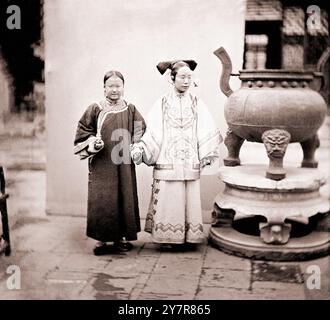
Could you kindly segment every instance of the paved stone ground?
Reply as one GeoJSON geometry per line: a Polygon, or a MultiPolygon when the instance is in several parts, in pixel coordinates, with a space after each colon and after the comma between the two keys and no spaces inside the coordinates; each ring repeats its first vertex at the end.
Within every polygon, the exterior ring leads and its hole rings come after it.
{"type": "Polygon", "coordinates": [[[162,249],[158,245],[151,243],[149,235],[142,232],[132,251],[128,253],[120,253],[97,257],[92,254],[93,241],[84,236],[85,226],[85,218],[47,216],[49,217],[27,217],[16,223],[12,229],[12,238],[13,254],[9,257],[0,257],[0,299],[112,299],[138,300],[142,299],[171,300],[270,299],[329,299],[329,259],[325,258],[303,262],[275,262],[251,261],[226,254],[204,243],[196,251],[184,252],[174,252],[162,249]],[[307,288],[308,277],[311,275],[308,269],[310,265],[319,267],[321,271],[321,288],[312,290],[307,288]],[[21,288],[17,290],[10,290],[12,275],[9,268],[12,264],[18,266],[21,272],[21,288]]]}
{"type": "MultiPolygon", "coordinates": [[[[45,182],[43,140],[31,139],[6,138],[0,140],[1,163],[6,167],[6,174],[10,196],[8,203],[9,210],[13,253],[10,257],[0,256],[0,299],[119,299],[138,300],[142,299],[173,300],[270,299],[330,299],[329,268],[329,257],[303,262],[276,262],[254,261],[231,256],[209,246],[206,241],[196,251],[184,252],[175,252],[163,249],[157,245],[152,243],[149,234],[141,232],[133,250],[127,253],[120,253],[97,257],[91,253],[95,242],[85,236],[85,219],[80,217],[45,216],[45,182]],[[321,289],[308,289],[307,285],[310,281],[314,266],[320,267],[321,289]],[[19,266],[21,274],[20,289],[10,289],[14,278],[10,266],[19,266]]],[[[206,234],[210,226],[205,224],[206,234]]]]}

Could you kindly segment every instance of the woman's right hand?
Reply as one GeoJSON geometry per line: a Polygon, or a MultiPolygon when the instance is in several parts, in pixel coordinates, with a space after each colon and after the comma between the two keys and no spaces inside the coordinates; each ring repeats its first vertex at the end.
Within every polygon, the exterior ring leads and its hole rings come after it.
{"type": "Polygon", "coordinates": [[[97,139],[94,143],[94,148],[99,151],[100,150],[104,147],[104,143],[103,140],[99,139],[97,139]]]}
{"type": "Polygon", "coordinates": [[[90,153],[95,154],[99,152],[104,146],[104,142],[99,138],[94,139],[89,143],[87,151],[90,153]]]}

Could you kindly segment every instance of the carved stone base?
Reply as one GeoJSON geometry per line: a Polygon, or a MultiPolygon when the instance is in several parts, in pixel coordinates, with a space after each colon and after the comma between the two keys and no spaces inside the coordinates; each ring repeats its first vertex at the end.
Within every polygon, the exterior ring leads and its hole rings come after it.
{"type": "Polygon", "coordinates": [[[268,244],[286,244],[290,238],[291,224],[286,223],[278,224],[260,223],[260,236],[263,241],[264,242],[268,244]]]}
{"type": "Polygon", "coordinates": [[[277,181],[284,179],[286,177],[286,173],[285,170],[279,170],[281,169],[274,170],[274,169],[270,171],[270,169],[269,168],[266,172],[266,178],[271,179],[277,181]]]}
{"type": "Polygon", "coordinates": [[[224,167],[220,168],[220,178],[225,184],[225,190],[217,196],[215,200],[214,211],[214,222],[211,227],[222,231],[225,229],[232,229],[232,222],[243,218],[259,216],[266,222],[260,224],[260,233],[259,242],[269,245],[281,247],[296,239],[290,237],[291,225],[289,221],[307,225],[311,217],[329,212],[330,208],[329,200],[321,196],[319,189],[327,181],[320,170],[288,167],[286,178],[280,181],[271,180],[264,177],[263,174],[266,166],[260,165],[244,165],[237,167],[224,167]]]}
{"type": "Polygon", "coordinates": [[[259,237],[247,235],[239,232],[232,228],[212,227],[210,230],[209,241],[211,245],[227,253],[238,256],[253,259],[277,261],[294,261],[314,259],[320,257],[328,255],[330,249],[329,232],[315,231],[308,235],[300,238],[292,238],[286,245],[277,245],[267,244],[261,241],[259,237]]]}
{"type": "Polygon", "coordinates": [[[216,203],[214,205],[214,210],[212,213],[213,223],[212,221],[212,226],[216,227],[220,226],[225,227],[231,227],[234,218],[235,212],[235,211],[231,209],[222,209],[218,207],[216,203]]]}
{"type": "Polygon", "coordinates": [[[224,158],[223,161],[225,166],[239,166],[240,164],[240,159],[238,158],[234,158],[226,157],[228,158],[224,158]]]}

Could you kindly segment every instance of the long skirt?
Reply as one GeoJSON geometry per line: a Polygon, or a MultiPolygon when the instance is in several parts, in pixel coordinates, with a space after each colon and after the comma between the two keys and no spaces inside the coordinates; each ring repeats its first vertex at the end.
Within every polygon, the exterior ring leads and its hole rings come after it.
{"type": "Polygon", "coordinates": [[[204,239],[201,204],[200,193],[200,180],[172,181],[166,181],[154,179],[152,187],[152,192],[151,199],[146,220],[145,231],[150,232],[155,243],[180,244],[187,242],[194,243],[201,243],[204,239]]]}

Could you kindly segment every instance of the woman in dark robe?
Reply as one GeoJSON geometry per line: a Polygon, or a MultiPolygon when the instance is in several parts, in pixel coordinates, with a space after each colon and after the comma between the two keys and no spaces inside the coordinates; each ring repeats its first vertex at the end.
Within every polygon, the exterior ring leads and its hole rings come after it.
{"type": "Polygon", "coordinates": [[[78,124],[74,145],[74,153],[79,154],[81,159],[88,159],[89,176],[88,189],[87,236],[99,241],[94,248],[94,255],[103,254],[110,251],[107,242],[113,242],[116,249],[123,251],[129,251],[133,246],[128,241],[137,239],[137,233],[141,231],[137,192],[135,166],[130,157],[130,146],[141,138],[145,130],[145,121],[134,105],[123,100],[124,78],[119,71],[110,71],[104,75],[104,85],[105,99],[97,103],[91,104],[84,113],[78,124]]]}

